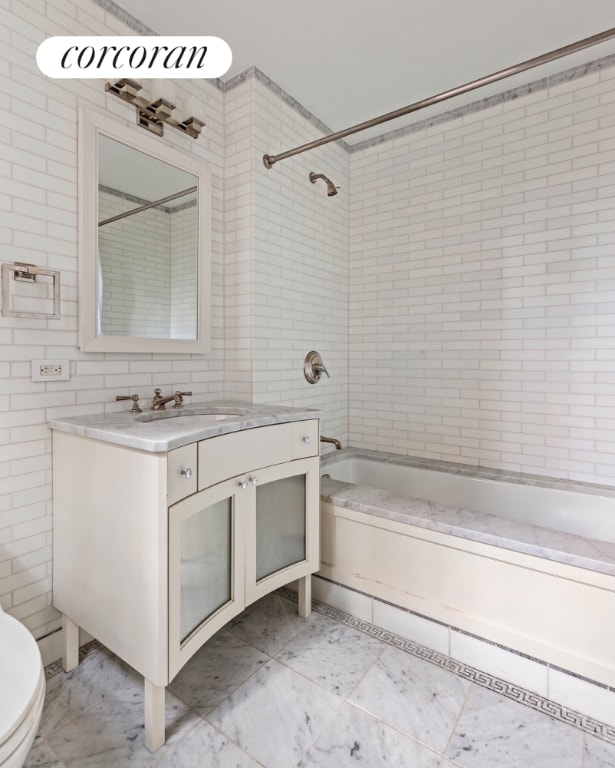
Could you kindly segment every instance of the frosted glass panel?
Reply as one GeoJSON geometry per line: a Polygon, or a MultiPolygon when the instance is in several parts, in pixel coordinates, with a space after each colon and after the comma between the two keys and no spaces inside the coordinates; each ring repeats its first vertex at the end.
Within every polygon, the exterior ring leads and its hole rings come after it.
{"type": "Polygon", "coordinates": [[[305,559],[306,545],[305,521],[306,485],[305,475],[299,475],[257,486],[256,491],[256,577],[257,581],[282,568],[305,559]]]}
{"type": "Polygon", "coordinates": [[[210,615],[231,599],[231,499],[229,498],[208,507],[186,519],[181,526],[181,581],[180,604],[180,636],[182,641],[210,615]]]}

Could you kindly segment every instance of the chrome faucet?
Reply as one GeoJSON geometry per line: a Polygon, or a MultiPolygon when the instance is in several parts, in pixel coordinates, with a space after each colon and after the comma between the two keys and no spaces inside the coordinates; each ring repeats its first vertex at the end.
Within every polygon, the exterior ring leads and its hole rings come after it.
{"type": "Polygon", "coordinates": [[[152,410],[166,410],[165,406],[169,401],[174,401],[174,408],[179,408],[183,407],[183,396],[192,396],[192,392],[183,392],[177,391],[172,395],[165,397],[161,397],[161,388],[156,388],[154,391],[154,396],[151,407],[152,410]]]}

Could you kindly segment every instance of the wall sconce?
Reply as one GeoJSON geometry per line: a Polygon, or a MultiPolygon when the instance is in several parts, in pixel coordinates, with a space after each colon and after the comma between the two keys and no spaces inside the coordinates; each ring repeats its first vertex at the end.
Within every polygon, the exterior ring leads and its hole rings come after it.
{"type": "Polygon", "coordinates": [[[154,101],[149,101],[138,94],[142,87],[138,82],[126,78],[113,83],[106,82],[104,90],[115,95],[122,100],[134,105],[137,110],[137,124],[162,137],[164,125],[168,125],[179,130],[193,138],[198,138],[205,123],[194,117],[189,117],[180,122],[171,116],[176,106],[165,98],[160,98],[154,101]]]}

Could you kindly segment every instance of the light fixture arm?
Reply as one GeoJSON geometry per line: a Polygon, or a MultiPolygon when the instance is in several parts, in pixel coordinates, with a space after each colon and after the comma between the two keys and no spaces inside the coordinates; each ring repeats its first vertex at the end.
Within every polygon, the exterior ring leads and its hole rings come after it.
{"type": "Polygon", "coordinates": [[[193,138],[197,138],[206,123],[194,117],[189,117],[180,122],[171,116],[176,106],[163,98],[153,101],[149,101],[138,94],[143,87],[135,81],[125,78],[114,83],[106,82],[105,91],[114,95],[126,102],[135,105],[137,112],[137,124],[162,137],[164,125],[168,125],[179,130],[193,138]]]}

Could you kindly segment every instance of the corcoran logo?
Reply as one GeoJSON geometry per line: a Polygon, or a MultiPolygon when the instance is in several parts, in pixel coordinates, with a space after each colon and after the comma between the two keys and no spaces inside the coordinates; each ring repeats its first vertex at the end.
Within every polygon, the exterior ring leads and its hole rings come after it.
{"type": "Polygon", "coordinates": [[[37,49],[36,62],[42,73],[52,78],[134,78],[217,78],[226,73],[232,63],[232,52],[227,43],[219,37],[193,37],[173,36],[167,37],[117,36],[57,36],[46,39],[37,49]]]}

